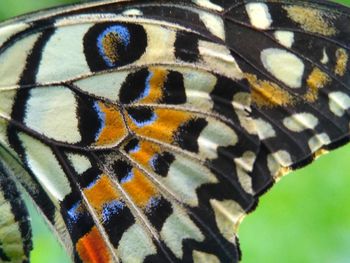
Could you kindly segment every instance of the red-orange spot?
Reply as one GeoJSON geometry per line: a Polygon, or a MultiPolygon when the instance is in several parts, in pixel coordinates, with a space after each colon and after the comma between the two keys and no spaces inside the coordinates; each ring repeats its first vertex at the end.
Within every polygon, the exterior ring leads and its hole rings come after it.
{"type": "Polygon", "coordinates": [[[138,206],[144,208],[146,207],[151,197],[155,197],[158,193],[156,188],[150,180],[142,173],[137,169],[133,168],[133,176],[132,180],[125,183],[122,186],[127,193],[132,199],[133,202],[138,206]]]}
{"type": "Polygon", "coordinates": [[[87,189],[84,190],[84,193],[88,201],[93,208],[97,211],[101,217],[102,213],[104,205],[111,202],[119,199],[120,197],[114,185],[110,179],[105,175],[102,175],[95,184],[91,188],[87,189]]]}
{"type": "Polygon", "coordinates": [[[156,109],[154,112],[157,117],[156,121],[149,125],[142,127],[137,127],[133,122],[129,116],[127,121],[130,128],[134,132],[139,135],[155,139],[167,143],[172,143],[174,134],[180,126],[190,120],[193,116],[189,113],[182,111],[175,110],[171,109],[156,109]]]}
{"type": "Polygon", "coordinates": [[[96,227],[95,225],[91,230],[91,231],[79,239],[76,245],[76,249],[81,259],[85,263],[108,263],[112,261],[108,248],[103,238],[96,227]]]}
{"type": "Polygon", "coordinates": [[[101,102],[98,103],[98,104],[101,111],[104,113],[105,117],[105,125],[102,129],[96,142],[97,145],[100,146],[111,145],[116,144],[123,138],[127,135],[127,130],[124,123],[122,115],[118,109],[116,107],[107,105],[101,102]]]}

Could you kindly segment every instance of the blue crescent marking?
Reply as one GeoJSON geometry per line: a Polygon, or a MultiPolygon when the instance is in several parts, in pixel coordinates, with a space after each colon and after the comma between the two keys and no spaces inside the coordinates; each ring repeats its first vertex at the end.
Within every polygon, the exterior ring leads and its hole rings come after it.
{"type": "Polygon", "coordinates": [[[128,153],[137,153],[137,152],[141,150],[139,149],[141,149],[139,144],[135,145],[135,147],[131,149],[130,149],[128,153]]]}
{"type": "Polygon", "coordinates": [[[108,34],[113,33],[117,34],[117,35],[126,49],[128,45],[129,45],[131,40],[131,36],[129,31],[127,27],[119,25],[116,25],[108,27],[98,36],[97,41],[98,50],[100,54],[103,58],[106,63],[109,67],[112,67],[117,66],[110,59],[106,54],[104,49],[103,42],[104,39],[108,34]]]}
{"type": "Polygon", "coordinates": [[[149,201],[146,206],[146,211],[150,212],[151,209],[157,206],[158,206],[158,205],[160,202],[160,197],[151,197],[149,201]]]}
{"type": "Polygon", "coordinates": [[[112,215],[117,214],[125,207],[125,204],[123,202],[119,201],[112,201],[104,206],[103,209],[102,214],[102,218],[103,222],[107,222],[111,217],[112,215]]]}
{"type": "Polygon", "coordinates": [[[150,94],[151,87],[150,86],[150,81],[152,78],[154,74],[153,72],[149,72],[149,74],[146,79],[145,84],[145,88],[143,92],[141,94],[135,101],[138,101],[146,97],[150,94]]]}
{"type": "Polygon", "coordinates": [[[97,101],[95,101],[93,107],[96,112],[98,116],[99,122],[99,128],[97,132],[96,133],[95,137],[95,141],[97,141],[106,124],[106,115],[101,109],[97,101]]]}
{"type": "Polygon", "coordinates": [[[67,211],[69,216],[74,223],[76,223],[79,218],[81,215],[77,210],[79,207],[81,203],[80,201],[78,202],[71,207],[73,208],[71,208],[67,211]]]}
{"type": "Polygon", "coordinates": [[[134,173],[131,171],[133,170],[129,171],[127,175],[121,179],[120,183],[123,184],[128,182],[132,180],[134,176],[134,173]]]}
{"type": "Polygon", "coordinates": [[[156,160],[159,156],[159,154],[157,153],[153,155],[149,162],[151,167],[152,167],[153,170],[155,170],[155,164],[156,160]]]}
{"type": "Polygon", "coordinates": [[[90,189],[94,187],[99,179],[101,178],[99,177],[96,178],[85,187],[85,189],[90,189]]]}
{"type": "Polygon", "coordinates": [[[157,115],[153,112],[151,117],[147,120],[143,121],[140,122],[135,119],[131,116],[129,115],[132,120],[137,127],[140,128],[144,127],[145,126],[150,125],[156,121],[157,119],[157,115]]]}

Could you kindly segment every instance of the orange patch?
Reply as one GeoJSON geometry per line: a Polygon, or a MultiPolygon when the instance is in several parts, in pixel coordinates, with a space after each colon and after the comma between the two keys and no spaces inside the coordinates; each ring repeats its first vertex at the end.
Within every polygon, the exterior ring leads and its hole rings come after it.
{"type": "Polygon", "coordinates": [[[332,25],[332,18],[330,14],[326,11],[311,7],[300,6],[296,5],[287,5],[283,7],[287,12],[288,16],[292,20],[300,25],[304,30],[309,32],[316,33],[326,36],[334,36],[337,32],[336,28],[332,25]]]}
{"type": "Polygon", "coordinates": [[[315,67],[309,76],[307,80],[308,90],[304,97],[307,101],[312,102],[316,101],[318,97],[319,93],[319,89],[322,88],[330,82],[330,79],[328,75],[320,70],[320,69],[315,67]]]}
{"type": "Polygon", "coordinates": [[[105,36],[102,42],[103,49],[106,56],[107,56],[111,63],[115,64],[116,63],[117,63],[119,59],[118,50],[115,48],[117,43],[121,43],[120,38],[116,33],[112,33],[112,32],[105,36]]]}
{"type": "Polygon", "coordinates": [[[101,235],[95,225],[91,230],[91,231],[79,239],[76,245],[76,249],[79,255],[81,260],[85,263],[107,263],[112,262],[112,260],[107,246],[101,235]]]}
{"type": "Polygon", "coordinates": [[[272,82],[264,80],[258,80],[256,76],[251,74],[246,74],[245,76],[249,83],[252,89],[252,102],[259,107],[268,107],[270,108],[278,106],[285,106],[290,105],[294,103],[293,97],[290,93],[285,90],[281,88],[276,84],[272,82]]]}
{"type": "Polygon", "coordinates": [[[149,201],[151,197],[152,197],[156,196],[158,192],[156,188],[150,180],[142,173],[137,169],[134,168],[133,171],[134,176],[133,176],[132,180],[127,182],[123,184],[122,185],[123,188],[132,199],[135,204],[139,207],[145,208],[149,201]]]}
{"type": "Polygon", "coordinates": [[[159,146],[153,143],[145,141],[141,141],[139,142],[140,150],[134,153],[131,153],[130,156],[141,165],[146,168],[149,167],[149,162],[153,156],[157,153],[160,153],[161,151],[159,146]]]}
{"type": "Polygon", "coordinates": [[[84,190],[84,193],[89,202],[93,208],[97,211],[99,215],[101,215],[103,210],[104,205],[113,201],[118,200],[120,196],[111,180],[106,175],[102,175],[95,184],[91,188],[87,189],[84,190]]]}
{"type": "Polygon", "coordinates": [[[172,143],[174,134],[180,126],[190,120],[194,116],[188,113],[181,111],[170,109],[157,109],[153,112],[156,114],[157,118],[155,122],[149,125],[142,127],[137,127],[133,122],[129,116],[127,121],[130,128],[133,131],[138,135],[154,139],[166,143],[172,143]]]}
{"type": "Polygon", "coordinates": [[[124,123],[122,115],[114,106],[108,106],[101,102],[98,103],[100,110],[104,113],[105,117],[105,125],[100,133],[96,143],[98,146],[102,146],[116,144],[124,137],[127,135],[127,130],[124,123]]]}
{"type": "Polygon", "coordinates": [[[149,82],[150,90],[149,95],[146,97],[140,100],[139,103],[156,103],[162,98],[163,94],[163,92],[164,84],[167,78],[168,71],[162,68],[150,68],[150,72],[152,72],[152,76],[149,82]]]}

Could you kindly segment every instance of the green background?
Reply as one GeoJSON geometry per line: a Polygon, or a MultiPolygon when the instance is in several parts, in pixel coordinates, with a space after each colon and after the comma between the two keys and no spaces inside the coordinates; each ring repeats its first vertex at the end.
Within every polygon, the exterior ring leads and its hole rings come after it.
{"type": "MultiPolygon", "coordinates": [[[[239,234],[240,242],[243,253],[243,263],[273,263],[277,262],[296,263],[350,263],[350,146],[346,146],[318,159],[311,165],[285,177],[266,194],[261,199],[258,207],[254,213],[246,217],[240,227],[239,234]]],[[[43,221],[32,208],[33,219],[34,237],[34,250],[32,254],[32,263],[67,263],[69,259],[43,221]]],[[[0,20],[42,8],[56,5],[77,2],[72,0],[0,0],[0,20]]],[[[338,1],[350,6],[350,0],[338,1]]]]}

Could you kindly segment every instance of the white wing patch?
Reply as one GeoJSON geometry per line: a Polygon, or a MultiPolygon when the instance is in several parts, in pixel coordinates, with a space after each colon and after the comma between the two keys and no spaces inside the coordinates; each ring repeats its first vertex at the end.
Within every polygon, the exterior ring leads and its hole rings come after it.
{"type": "Polygon", "coordinates": [[[314,129],[318,124],[318,119],[313,115],[309,113],[298,113],[284,119],[283,122],[284,126],[288,128],[290,130],[294,132],[301,132],[307,129],[314,129]]]}
{"type": "Polygon", "coordinates": [[[67,179],[66,175],[62,169],[53,153],[49,147],[36,140],[29,136],[23,133],[19,133],[19,138],[21,139],[23,146],[26,150],[26,157],[27,164],[31,170],[35,175],[42,185],[56,200],[63,201],[64,197],[71,192],[70,182],[67,179]]]}
{"type": "Polygon", "coordinates": [[[169,216],[163,226],[160,234],[162,238],[168,246],[179,259],[181,259],[183,255],[182,243],[184,239],[190,238],[200,242],[204,240],[204,236],[198,228],[185,213],[176,207],[173,207],[174,211],[171,216],[169,216]]]}
{"type": "Polygon", "coordinates": [[[27,102],[26,107],[24,123],[30,128],[48,137],[62,142],[73,143],[77,143],[81,141],[81,136],[78,127],[78,121],[76,113],[76,99],[72,91],[67,88],[59,86],[52,86],[54,87],[38,88],[32,89],[30,92],[30,97],[27,102]]]}
{"type": "Polygon", "coordinates": [[[186,103],[190,104],[191,106],[199,108],[207,111],[211,110],[213,106],[213,102],[210,97],[210,93],[214,90],[217,80],[217,78],[211,74],[203,71],[203,72],[197,71],[199,72],[194,73],[191,71],[182,71],[187,101],[186,103]]]}
{"type": "Polygon", "coordinates": [[[218,37],[223,40],[225,40],[225,30],[224,23],[221,17],[209,13],[203,12],[199,12],[199,15],[202,21],[205,25],[208,30],[214,35],[218,37]]]}
{"type": "Polygon", "coordinates": [[[75,78],[83,74],[89,74],[90,70],[85,57],[83,43],[84,36],[92,24],[80,24],[58,28],[54,34],[43,49],[43,54],[38,71],[36,81],[39,83],[49,83],[69,80],[70,79],[75,78]]]}
{"type": "Polygon", "coordinates": [[[216,183],[217,181],[216,177],[210,173],[211,172],[200,164],[192,160],[177,156],[175,161],[171,165],[169,169],[167,177],[161,180],[167,187],[171,191],[179,197],[181,201],[191,206],[195,206],[198,205],[198,196],[195,190],[203,184],[216,183]]]}
{"type": "Polygon", "coordinates": [[[157,252],[156,248],[152,241],[139,224],[135,224],[129,228],[123,235],[118,246],[118,250],[120,257],[123,262],[143,262],[146,256],[153,254],[157,252]]]}
{"type": "Polygon", "coordinates": [[[302,79],[304,71],[305,66],[301,59],[295,55],[285,50],[281,49],[272,48],[268,48],[261,52],[261,60],[263,64],[267,71],[268,71],[275,77],[287,85],[291,88],[300,88],[302,84],[302,79]]]}
{"type": "Polygon", "coordinates": [[[11,114],[13,106],[13,104],[15,100],[17,92],[17,90],[9,89],[11,90],[1,90],[0,88],[0,118],[3,118],[8,120],[11,118],[11,114]]]}
{"type": "Polygon", "coordinates": [[[256,157],[255,153],[251,152],[252,151],[248,151],[243,153],[242,157],[233,159],[236,165],[236,168],[238,179],[243,189],[248,193],[254,194],[253,193],[252,182],[252,178],[248,174],[248,172],[252,172],[254,164],[256,157]]]}
{"type": "Polygon", "coordinates": [[[220,231],[227,240],[234,242],[234,233],[238,230],[237,228],[240,221],[245,214],[244,210],[240,206],[239,204],[231,200],[227,200],[221,201],[213,199],[209,201],[215,213],[216,222],[218,226],[220,231]]]}
{"type": "Polygon", "coordinates": [[[325,47],[323,50],[323,56],[321,60],[319,61],[323,64],[327,64],[329,62],[329,58],[325,47]]]}
{"type": "Polygon", "coordinates": [[[221,122],[217,121],[213,119],[204,129],[201,133],[198,139],[199,151],[200,155],[204,158],[214,159],[217,158],[217,148],[221,146],[225,146],[234,145],[238,142],[238,137],[236,133],[230,128],[226,125],[221,122]]]}
{"type": "Polygon", "coordinates": [[[147,24],[143,26],[148,36],[147,48],[145,52],[142,57],[135,63],[139,65],[151,64],[157,62],[176,64],[175,62],[176,60],[173,48],[169,47],[173,47],[176,39],[176,31],[167,29],[163,27],[156,25],[147,24]]]}
{"type": "Polygon", "coordinates": [[[29,27],[29,25],[25,23],[21,22],[16,23],[10,24],[6,26],[0,27],[0,46],[4,44],[9,38],[17,33],[22,31],[29,27]]]}
{"type": "Polygon", "coordinates": [[[10,49],[5,50],[0,56],[0,90],[3,88],[9,88],[13,87],[17,85],[19,80],[26,65],[26,60],[30,52],[38,38],[41,34],[33,34],[23,39],[18,41],[13,45],[12,45],[10,49]],[[15,57],[17,59],[12,59],[15,57]]]}
{"type": "Polygon", "coordinates": [[[271,154],[267,157],[268,165],[269,170],[273,176],[278,176],[279,169],[282,167],[287,167],[291,165],[292,163],[292,159],[290,155],[287,151],[281,150],[271,154]]]}
{"type": "Polygon", "coordinates": [[[67,155],[69,160],[77,173],[79,174],[83,174],[86,171],[92,167],[92,165],[88,158],[82,155],[78,154],[72,154],[72,153],[67,155]]]}
{"type": "Polygon", "coordinates": [[[117,71],[119,72],[114,72],[96,75],[75,82],[75,85],[79,87],[82,90],[90,94],[108,99],[112,101],[117,101],[120,89],[127,76],[131,73],[127,71],[117,71]]]}
{"type": "Polygon", "coordinates": [[[205,8],[214,10],[219,12],[223,11],[223,8],[220,6],[211,2],[210,0],[193,0],[194,3],[205,8]]]}
{"type": "MultiPolygon", "coordinates": [[[[13,212],[13,208],[5,197],[4,194],[3,189],[0,188],[0,209],[1,213],[0,220],[0,234],[1,252],[13,253],[13,261],[10,262],[20,262],[24,261],[23,241],[19,227],[19,223],[15,217],[13,212]]],[[[0,176],[4,176],[1,173],[0,176]]],[[[4,260],[0,262],[5,262],[4,260]]]]}
{"type": "Polygon", "coordinates": [[[129,9],[125,11],[124,10],[123,15],[130,16],[142,16],[143,14],[141,10],[137,9],[129,9]]]}
{"type": "Polygon", "coordinates": [[[283,31],[279,30],[274,33],[274,35],[277,41],[282,45],[288,48],[291,48],[294,42],[294,33],[289,31],[283,31]]]}
{"type": "Polygon", "coordinates": [[[237,63],[226,46],[206,41],[200,40],[198,44],[198,48],[204,62],[204,65],[207,66],[210,71],[219,72],[224,75],[230,78],[235,79],[242,79],[243,74],[237,63]]]}
{"type": "Polygon", "coordinates": [[[326,133],[320,133],[322,134],[318,134],[312,137],[308,142],[309,147],[312,152],[314,152],[321,148],[321,147],[330,143],[331,141],[329,137],[326,133]]]}
{"type": "Polygon", "coordinates": [[[211,263],[220,263],[220,260],[214,255],[213,255],[206,253],[194,250],[192,256],[193,254],[193,262],[196,263],[204,263],[202,262],[211,263]]]}
{"type": "Polygon", "coordinates": [[[255,27],[261,29],[268,29],[272,23],[272,19],[267,5],[263,3],[248,3],[250,4],[246,4],[246,10],[250,20],[250,23],[255,27]]]}
{"type": "Polygon", "coordinates": [[[337,91],[339,92],[333,92],[328,95],[329,99],[329,107],[332,112],[337,116],[340,117],[344,115],[346,110],[348,110],[350,107],[350,98],[347,94],[337,91]]]}
{"type": "Polygon", "coordinates": [[[263,140],[275,137],[276,135],[276,133],[271,124],[267,122],[260,118],[259,119],[255,119],[254,122],[256,126],[258,134],[260,139],[263,140]]]}

